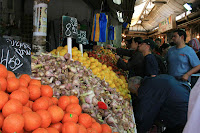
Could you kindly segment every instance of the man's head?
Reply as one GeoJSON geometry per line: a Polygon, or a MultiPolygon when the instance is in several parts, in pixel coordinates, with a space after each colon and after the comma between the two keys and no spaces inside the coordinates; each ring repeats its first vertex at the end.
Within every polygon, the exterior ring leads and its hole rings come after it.
{"type": "Polygon", "coordinates": [[[143,78],[139,76],[135,76],[135,77],[130,78],[128,82],[128,87],[131,93],[132,92],[133,94],[137,94],[138,93],[138,89],[140,86],[142,79],[143,78]]]}
{"type": "Polygon", "coordinates": [[[177,29],[179,30],[174,31],[172,39],[174,43],[178,45],[185,42],[186,40],[186,36],[187,38],[186,33],[184,30],[177,29]]]}
{"type": "Polygon", "coordinates": [[[128,42],[131,46],[131,50],[132,49],[136,50],[138,48],[139,44],[141,44],[143,40],[142,39],[141,37],[137,37],[135,38],[130,38],[132,39],[128,40],[128,42]]]}
{"type": "Polygon", "coordinates": [[[160,48],[161,43],[161,39],[160,38],[156,38],[155,41],[155,42],[160,48]]]}
{"type": "Polygon", "coordinates": [[[155,44],[156,45],[154,41],[150,39],[145,39],[139,46],[139,51],[142,52],[151,51],[155,48],[155,44]]]}

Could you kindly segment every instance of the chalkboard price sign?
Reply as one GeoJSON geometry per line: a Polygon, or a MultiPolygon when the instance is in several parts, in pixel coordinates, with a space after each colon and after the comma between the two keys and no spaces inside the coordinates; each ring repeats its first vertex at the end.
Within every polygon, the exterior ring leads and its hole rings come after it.
{"type": "Polygon", "coordinates": [[[88,45],[88,41],[86,37],[86,31],[78,30],[78,34],[76,40],[77,43],[86,45],[87,43],[88,45]]]}
{"type": "Polygon", "coordinates": [[[6,68],[10,71],[15,72],[13,73],[27,74],[31,74],[31,48],[29,44],[24,43],[17,41],[8,39],[4,39],[0,37],[0,63],[6,66],[6,68]]]}
{"type": "Polygon", "coordinates": [[[63,37],[69,37],[76,38],[78,33],[77,27],[78,25],[77,19],[72,17],[66,16],[62,16],[62,27],[63,37]]]}

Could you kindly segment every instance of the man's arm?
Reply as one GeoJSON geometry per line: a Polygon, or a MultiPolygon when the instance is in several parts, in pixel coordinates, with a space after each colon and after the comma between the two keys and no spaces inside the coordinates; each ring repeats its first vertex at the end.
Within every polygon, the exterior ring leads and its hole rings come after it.
{"type": "Polygon", "coordinates": [[[186,81],[187,81],[190,76],[195,73],[199,71],[200,69],[200,65],[197,65],[197,66],[193,68],[185,74],[182,76],[182,79],[186,81]]]}

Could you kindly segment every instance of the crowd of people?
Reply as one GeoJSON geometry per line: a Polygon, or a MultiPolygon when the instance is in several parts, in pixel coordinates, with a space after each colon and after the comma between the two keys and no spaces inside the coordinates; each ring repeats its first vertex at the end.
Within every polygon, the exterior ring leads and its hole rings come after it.
{"type": "Polygon", "coordinates": [[[200,61],[198,57],[200,57],[200,45],[198,39],[192,39],[186,46],[186,32],[179,29],[173,32],[172,43],[165,43],[161,45],[161,39],[157,38],[154,42],[152,39],[143,39],[139,37],[133,38],[126,41],[130,49],[115,48],[109,45],[106,47],[117,51],[116,59],[118,60],[117,66],[122,69],[129,71],[129,89],[132,95],[132,100],[138,133],[145,133],[151,129],[157,122],[166,128],[162,133],[182,133],[184,128],[187,121],[188,106],[190,93],[191,89],[191,75],[197,73],[200,69],[200,61]],[[124,56],[130,56],[128,63],[125,63],[122,58],[124,56]]]}

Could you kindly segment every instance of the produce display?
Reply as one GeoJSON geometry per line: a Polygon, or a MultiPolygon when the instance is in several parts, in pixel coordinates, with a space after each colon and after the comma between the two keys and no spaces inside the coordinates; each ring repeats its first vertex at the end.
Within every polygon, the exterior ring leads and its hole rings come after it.
{"type": "Polygon", "coordinates": [[[39,80],[32,79],[26,74],[21,75],[20,78],[16,78],[14,74],[6,69],[4,65],[0,64],[0,118],[0,132],[5,133],[21,133],[28,132],[35,133],[113,133],[111,127],[104,123],[102,124],[99,123],[93,118],[88,114],[82,113],[82,109],[79,103],[79,99],[75,96],[62,96],[58,99],[53,96],[53,90],[50,86],[46,85],[42,85],[39,80]]]}
{"type": "MultiPolygon", "coordinates": [[[[126,99],[131,99],[130,92],[128,89],[128,84],[125,77],[122,75],[119,76],[113,71],[111,66],[107,67],[107,65],[103,64],[93,57],[88,57],[88,55],[85,51],[83,54],[83,56],[82,57],[81,51],[77,50],[79,49],[75,47],[73,48],[72,49],[72,57],[74,61],[79,61],[84,66],[87,68],[91,69],[93,74],[95,75],[102,80],[105,80],[111,88],[116,88],[117,92],[121,92],[119,93],[126,99]]],[[[64,47],[59,47],[50,52],[52,54],[55,56],[62,56],[66,54],[67,52],[67,45],[64,47]]],[[[110,57],[114,58],[116,57],[112,56],[110,57]]],[[[108,60],[104,61],[107,62],[108,60]]],[[[106,56],[108,55],[103,55],[106,56]]]]}
{"type": "Polygon", "coordinates": [[[94,51],[92,51],[88,52],[88,56],[91,57],[93,57],[103,64],[104,64],[109,67],[111,67],[114,72],[118,75],[120,76],[122,75],[126,78],[128,74],[128,72],[121,69],[117,67],[117,61],[115,57],[115,55],[112,51],[108,49],[103,49],[105,48],[101,47],[99,48],[94,51]]]}
{"type": "Polygon", "coordinates": [[[107,123],[111,127],[113,131],[122,133],[127,132],[133,133],[134,131],[135,125],[133,121],[133,112],[131,104],[130,106],[130,97],[125,98],[129,100],[125,100],[115,88],[109,85],[110,83],[118,81],[119,86],[128,85],[125,83],[125,79],[121,79],[112,71],[105,65],[103,65],[96,60],[92,56],[91,58],[87,57],[87,53],[84,53],[82,57],[80,52],[74,47],[72,51],[74,61],[69,59],[69,54],[65,54],[64,56],[56,56],[61,53],[58,52],[53,55],[49,53],[38,56],[32,56],[32,76],[36,79],[41,80],[42,84],[51,86],[54,92],[53,95],[58,98],[62,96],[68,96],[73,95],[78,97],[82,108],[83,112],[89,114],[99,122],[102,123],[107,123]],[[99,103],[105,103],[105,108],[100,108],[99,103]],[[101,80],[101,75],[105,76],[103,80],[101,80]],[[104,72],[103,74],[99,75],[95,71],[100,73],[104,72]],[[105,82],[109,80],[111,82],[105,82]]]}

